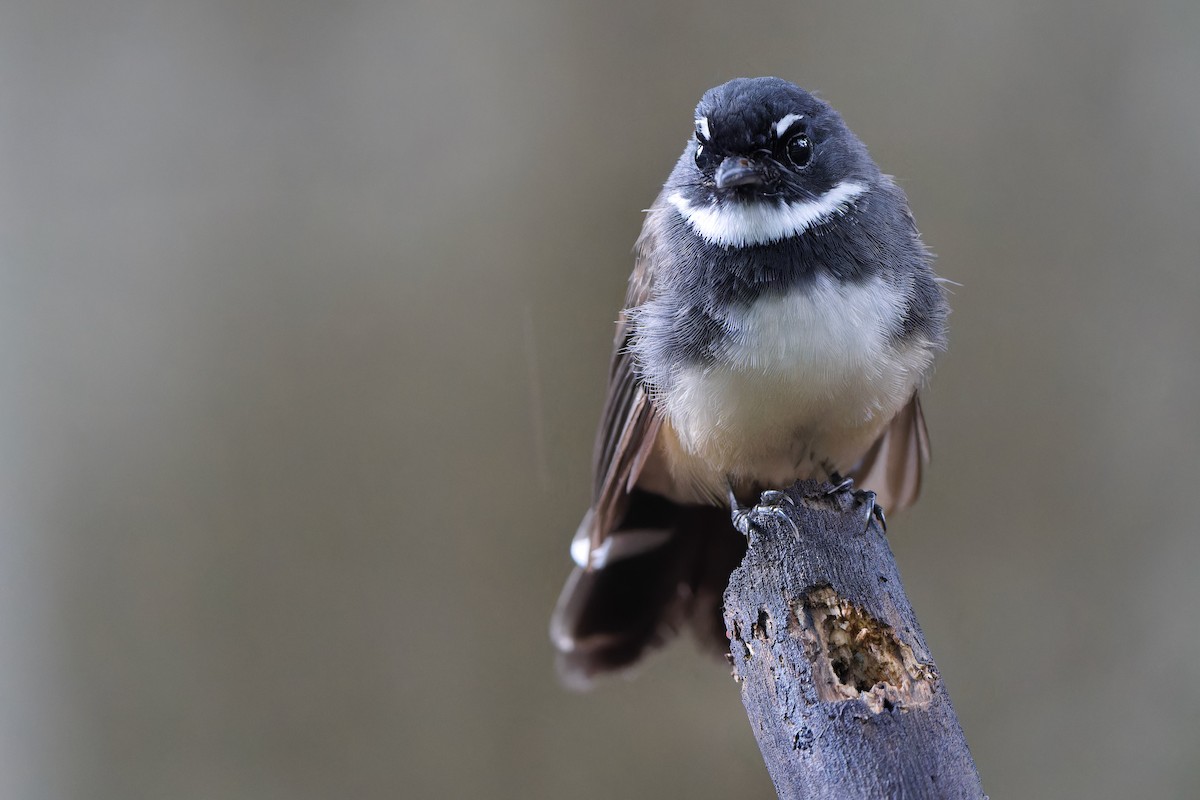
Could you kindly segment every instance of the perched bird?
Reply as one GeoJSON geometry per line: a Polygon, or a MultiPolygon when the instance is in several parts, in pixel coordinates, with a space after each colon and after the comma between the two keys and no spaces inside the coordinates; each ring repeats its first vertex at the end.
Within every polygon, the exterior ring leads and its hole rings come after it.
{"type": "Polygon", "coordinates": [[[569,685],[585,686],[598,674],[627,667],[690,620],[705,644],[728,650],[720,612],[722,592],[746,545],[729,521],[764,490],[780,490],[805,477],[831,481],[839,490],[868,489],[886,509],[900,509],[915,501],[929,450],[918,394],[945,342],[946,302],[901,189],[875,165],[864,146],[830,105],[788,81],[770,77],[733,80],[706,92],[696,109],[694,131],[643,224],[624,310],[620,314],[594,461],[594,496],[570,549],[577,566],[567,582],[550,625],[562,675],[569,685]]]}

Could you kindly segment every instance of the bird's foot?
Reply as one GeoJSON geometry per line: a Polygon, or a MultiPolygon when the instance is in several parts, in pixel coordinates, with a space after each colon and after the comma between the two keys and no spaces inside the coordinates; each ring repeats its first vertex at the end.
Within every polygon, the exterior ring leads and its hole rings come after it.
{"type": "Polygon", "coordinates": [[[834,495],[846,491],[850,491],[854,489],[854,481],[850,478],[844,478],[836,473],[831,473],[830,478],[831,488],[826,491],[827,496],[834,495]]]}
{"type": "Polygon", "coordinates": [[[869,528],[873,518],[878,521],[883,532],[887,533],[887,525],[884,510],[881,506],[876,503],[876,494],[868,490],[855,490],[854,495],[855,501],[866,506],[868,510],[865,520],[864,532],[869,528]]]}
{"type": "Polygon", "coordinates": [[[833,485],[826,492],[826,496],[832,496],[844,492],[851,492],[856,503],[867,506],[868,510],[864,531],[869,527],[872,519],[878,520],[882,530],[886,533],[887,529],[886,519],[883,508],[876,503],[876,494],[869,490],[855,489],[853,479],[842,477],[837,471],[829,473],[829,482],[833,485]]]}
{"type": "Polygon", "coordinates": [[[731,487],[729,493],[732,520],[735,528],[743,534],[749,542],[757,532],[758,526],[756,519],[765,516],[771,516],[783,521],[792,531],[794,536],[799,539],[799,530],[796,524],[786,510],[785,506],[794,505],[794,501],[784,491],[768,490],[761,493],[759,503],[749,508],[740,505],[731,487]]]}

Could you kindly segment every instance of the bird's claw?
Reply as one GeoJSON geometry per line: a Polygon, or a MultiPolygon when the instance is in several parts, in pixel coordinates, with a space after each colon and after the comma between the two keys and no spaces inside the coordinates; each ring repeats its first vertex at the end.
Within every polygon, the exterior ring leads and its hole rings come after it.
{"type": "Polygon", "coordinates": [[[749,508],[740,506],[731,490],[729,494],[734,527],[750,541],[757,532],[756,517],[771,516],[787,524],[796,538],[801,538],[797,525],[784,508],[788,505],[794,505],[792,498],[784,492],[775,490],[768,490],[761,493],[759,503],[749,508]]]}
{"type": "Polygon", "coordinates": [[[832,487],[825,492],[826,496],[830,496],[847,491],[852,491],[854,488],[854,482],[852,478],[844,478],[837,472],[831,472],[829,475],[829,481],[832,487]]]}
{"type": "Polygon", "coordinates": [[[785,504],[794,506],[795,504],[791,497],[785,492],[776,490],[766,490],[761,493],[760,498],[759,506],[768,506],[776,508],[781,508],[785,504]]]}
{"type": "Polygon", "coordinates": [[[878,521],[883,532],[887,533],[887,524],[883,508],[876,503],[876,493],[868,490],[859,490],[854,493],[856,502],[868,506],[868,511],[864,528],[864,532],[869,528],[873,518],[878,521]]]}
{"type": "Polygon", "coordinates": [[[825,495],[831,496],[845,492],[852,492],[855,503],[867,505],[869,509],[864,528],[864,532],[870,526],[872,519],[878,520],[882,530],[886,533],[887,526],[883,508],[876,503],[876,493],[869,490],[855,490],[853,478],[843,478],[837,471],[829,472],[830,489],[826,490],[825,495]]]}

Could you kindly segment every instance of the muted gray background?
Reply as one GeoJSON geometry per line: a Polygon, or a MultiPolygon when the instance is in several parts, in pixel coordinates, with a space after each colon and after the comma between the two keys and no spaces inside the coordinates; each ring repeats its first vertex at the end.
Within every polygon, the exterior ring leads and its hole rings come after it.
{"type": "Polygon", "coordinates": [[[921,505],[891,524],[890,540],[989,791],[994,798],[1196,797],[1200,792],[1200,550],[1195,490],[1200,474],[1200,4],[988,1],[893,4],[554,2],[64,2],[6,2],[0,10],[0,790],[4,798],[768,798],[769,784],[728,673],[682,643],[654,659],[638,678],[578,697],[558,688],[545,629],[566,566],[566,543],[583,508],[610,338],[641,217],[690,132],[692,106],[705,88],[737,75],[777,74],[822,92],[905,187],[942,274],[956,281],[951,350],[942,360],[926,404],[936,454],[921,505]]]}

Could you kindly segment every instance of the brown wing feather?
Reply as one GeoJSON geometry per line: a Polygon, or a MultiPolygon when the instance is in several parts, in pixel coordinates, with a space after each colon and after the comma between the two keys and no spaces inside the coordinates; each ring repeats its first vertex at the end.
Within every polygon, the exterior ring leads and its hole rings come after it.
{"type": "Polygon", "coordinates": [[[636,374],[629,348],[631,332],[629,310],[644,304],[652,294],[654,275],[653,264],[660,237],[660,218],[664,210],[664,202],[660,196],[650,209],[635,248],[636,258],[627,293],[625,308],[618,319],[605,403],[594,451],[594,476],[592,528],[590,538],[593,547],[598,546],[620,521],[630,491],[642,466],[652,450],[661,420],[636,374]]]}
{"type": "Polygon", "coordinates": [[[923,469],[930,457],[928,434],[918,395],[914,395],[912,399],[894,418],[851,474],[858,486],[876,493],[878,503],[889,512],[903,509],[912,505],[918,497],[921,485],[923,469]]]}

